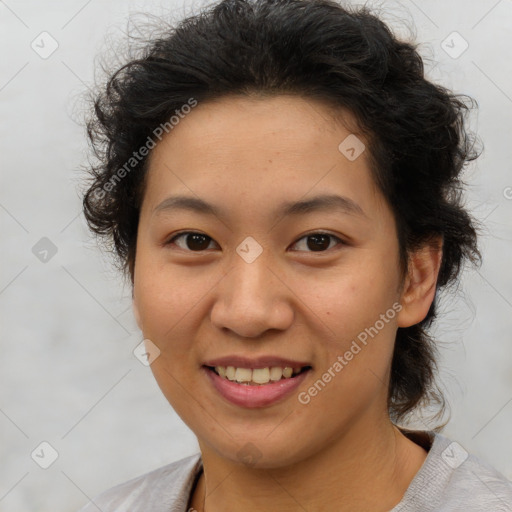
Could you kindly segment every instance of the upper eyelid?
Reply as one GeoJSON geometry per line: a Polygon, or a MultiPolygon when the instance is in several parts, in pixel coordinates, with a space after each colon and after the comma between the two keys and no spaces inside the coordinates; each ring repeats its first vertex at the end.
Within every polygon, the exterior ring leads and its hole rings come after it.
{"type": "MultiPolygon", "coordinates": [[[[292,245],[294,245],[301,240],[309,236],[318,235],[326,235],[338,241],[340,243],[337,245],[346,245],[346,243],[343,239],[338,236],[331,233],[320,230],[318,231],[313,231],[305,234],[295,240],[292,245]]],[[[165,246],[169,244],[181,236],[189,234],[196,234],[205,236],[218,245],[218,244],[213,238],[206,234],[198,231],[183,231],[175,234],[168,240],[164,244],[165,246]]],[[[188,252],[197,252],[195,253],[206,252],[204,251],[193,251],[185,249],[188,252]]],[[[325,251],[317,251],[319,252],[327,252],[325,251]]],[[[298,252],[304,252],[303,250],[298,252]]],[[[314,253],[315,251],[309,251],[314,253]]],[[[332,247],[328,250],[333,249],[332,247]]]]}
{"type": "MultiPolygon", "coordinates": [[[[195,231],[183,231],[175,234],[169,239],[165,242],[164,241],[164,245],[168,245],[176,239],[180,237],[185,235],[192,234],[202,235],[208,238],[212,241],[213,241],[218,245],[216,241],[213,238],[206,234],[201,232],[195,231]]],[[[188,251],[191,252],[204,252],[202,251],[188,251]]]]}

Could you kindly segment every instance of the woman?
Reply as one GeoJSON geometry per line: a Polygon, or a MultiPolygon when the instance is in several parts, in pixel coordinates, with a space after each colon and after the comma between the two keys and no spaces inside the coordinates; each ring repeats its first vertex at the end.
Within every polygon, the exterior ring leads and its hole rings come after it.
{"type": "Polygon", "coordinates": [[[201,452],[106,491],[82,511],[277,511],[491,511],[511,509],[512,489],[506,478],[437,431],[410,431],[399,425],[421,406],[444,403],[435,385],[435,346],[427,331],[436,315],[436,291],[456,282],[463,262],[480,262],[475,222],[462,206],[460,174],[466,162],[477,157],[463,123],[467,105],[458,97],[424,79],[422,60],[411,44],[397,40],[381,21],[364,9],[349,11],[327,0],[226,0],[210,7],[146,46],[143,55],[117,71],[95,103],[95,117],[89,122],[89,134],[99,160],[84,199],[84,211],[91,230],[113,242],[119,261],[132,284],[134,313],[145,340],[143,353],[165,397],[197,437],[201,452]]]}

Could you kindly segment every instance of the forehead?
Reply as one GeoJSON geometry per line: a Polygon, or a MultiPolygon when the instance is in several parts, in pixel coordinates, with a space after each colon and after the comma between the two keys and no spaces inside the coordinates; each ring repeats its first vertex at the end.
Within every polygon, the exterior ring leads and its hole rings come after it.
{"type": "Polygon", "coordinates": [[[376,192],[371,176],[364,137],[353,133],[357,121],[348,113],[340,111],[335,113],[324,103],[292,95],[284,96],[250,98],[246,97],[225,97],[212,102],[200,103],[184,116],[153,150],[149,159],[146,195],[153,208],[171,191],[227,198],[264,203],[284,198],[292,201],[308,194],[339,192],[359,203],[367,203],[376,192]],[[347,139],[361,153],[354,159],[348,158],[351,154],[344,153],[347,139]]]}
{"type": "MultiPolygon", "coordinates": [[[[178,121],[172,129],[163,139],[155,153],[160,153],[167,144],[187,142],[187,147],[201,149],[206,144],[213,151],[217,140],[224,141],[227,137],[231,137],[231,152],[235,151],[241,144],[245,148],[265,143],[260,149],[270,151],[275,146],[296,148],[304,142],[309,146],[325,141],[325,133],[334,134],[335,138],[358,131],[355,117],[345,109],[335,108],[327,103],[297,95],[284,94],[271,96],[247,96],[243,95],[225,96],[212,101],[200,102],[186,114],[174,119],[178,121]],[[273,136],[279,134],[279,140],[273,140],[273,136]],[[197,138],[199,132],[202,136],[201,140],[197,138]]],[[[337,151],[337,143],[332,149],[337,151]]]]}

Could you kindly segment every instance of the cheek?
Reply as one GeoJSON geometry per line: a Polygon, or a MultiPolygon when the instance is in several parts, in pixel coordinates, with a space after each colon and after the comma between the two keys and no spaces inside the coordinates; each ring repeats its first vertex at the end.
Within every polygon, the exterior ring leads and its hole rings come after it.
{"type": "MultiPolygon", "coordinates": [[[[344,424],[352,417],[357,416],[377,399],[384,403],[387,392],[387,376],[390,366],[396,332],[396,304],[394,295],[388,291],[393,288],[383,276],[369,276],[367,272],[352,274],[328,286],[314,286],[315,295],[310,297],[309,305],[323,320],[321,340],[324,349],[317,351],[318,361],[316,379],[305,388],[300,389],[302,399],[301,403],[309,402],[308,406],[318,414],[311,414],[312,418],[324,418],[324,410],[336,411],[336,418],[332,423],[333,428],[332,435],[336,435],[337,429],[335,425],[344,424]]],[[[314,419],[315,428],[328,428],[320,422],[317,426],[314,419]]]]}
{"type": "MultiPolygon", "coordinates": [[[[172,268],[141,258],[137,263],[136,278],[134,285],[134,295],[139,313],[144,337],[154,342],[160,348],[162,358],[167,358],[168,353],[171,349],[175,356],[186,351],[186,341],[190,338],[183,335],[183,330],[186,324],[187,316],[200,301],[204,291],[196,286],[191,286],[191,279],[184,270],[171,272],[172,268]]],[[[199,281],[195,280],[193,284],[197,285],[199,281]]]]}
{"type": "Polygon", "coordinates": [[[151,365],[151,370],[158,385],[166,398],[180,414],[187,414],[191,404],[189,393],[194,394],[196,363],[193,359],[194,334],[196,329],[194,312],[200,305],[201,299],[209,287],[202,288],[199,284],[201,280],[190,276],[181,268],[179,272],[169,266],[156,263],[151,265],[141,257],[139,261],[138,275],[134,289],[143,328],[143,336],[156,344],[161,352],[151,365]]]}
{"type": "Polygon", "coordinates": [[[323,350],[318,351],[318,372],[321,382],[314,389],[304,390],[320,409],[336,402],[345,411],[354,411],[386,392],[387,376],[392,356],[396,331],[397,297],[394,291],[396,287],[396,275],[393,266],[385,268],[378,261],[385,261],[368,253],[363,254],[344,269],[338,269],[336,275],[321,281],[313,280],[307,282],[302,297],[305,303],[321,320],[319,337],[323,339],[323,350]]]}
{"type": "Polygon", "coordinates": [[[313,275],[305,279],[301,276],[300,283],[296,283],[295,289],[300,290],[299,295],[302,303],[322,321],[324,327],[329,334],[329,339],[338,339],[344,340],[355,336],[366,328],[372,326],[394,304],[398,297],[394,291],[397,285],[395,273],[392,268],[385,268],[370,257],[361,254],[358,260],[337,269],[329,273],[313,275]]]}

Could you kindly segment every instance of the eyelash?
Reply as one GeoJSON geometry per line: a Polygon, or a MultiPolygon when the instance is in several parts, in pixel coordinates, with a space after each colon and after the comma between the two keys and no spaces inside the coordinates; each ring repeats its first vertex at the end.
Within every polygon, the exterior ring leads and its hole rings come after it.
{"type": "MultiPolygon", "coordinates": [[[[303,239],[306,239],[311,236],[318,235],[324,235],[329,237],[339,242],[338,245],[346,245],[346,243],[338,237],[330,233],[319,231],[315,232],[309,233],[296,240],[293,244],[294,245],[303,239]]],[[[185,235],[194,234],[203,236],[213,241],[213,239],[204,233],[192,231],[185,231],[178,233],[166,242],[163,244],[166,246],[172,245],[175,240],[185,235]]],[[[323,251],[297,251],[299,252],[320,253],[324,253],[330,251],[335,247],[330,247],[323,251]]],[[[184,251],[198,253],[205,252],[205,250],[195,251],[178,247],[184,251]]]]}

